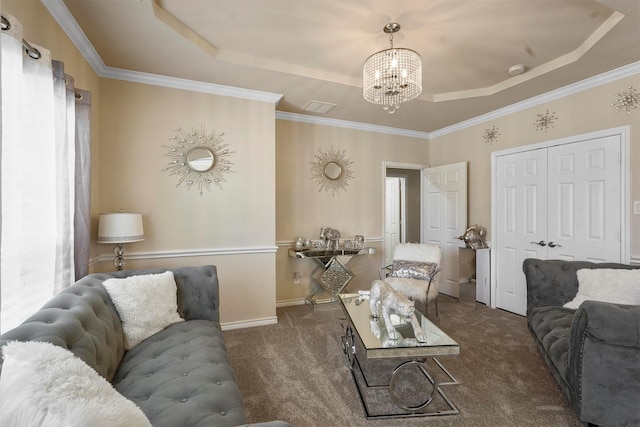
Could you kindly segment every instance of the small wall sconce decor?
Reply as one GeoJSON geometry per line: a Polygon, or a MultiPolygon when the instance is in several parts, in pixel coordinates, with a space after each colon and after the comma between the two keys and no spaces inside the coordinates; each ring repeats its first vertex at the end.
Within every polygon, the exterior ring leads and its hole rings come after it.
{"type": "Polygon", "coordinates": [[[537,114],[537,118],[534,124],[537,132],[543,130],[546,132],[550,127],[553,128],[554,126],[554,122],[559,118],[555,115],[555,111],[550,113],[547,109],[545,114],[537,114]]]}
{"type": "Polygon", "coordinates": [[[129,213],[119,212],[117,213],[107,213],[99,215],[99,219],[97,243],[110,244],[117,244],[114,252],[115,256],[114,263],[118,270],[122,270],[125,264],[124,257],[125,252],[123,244],[137,242],[144,240],[144,233],[143,228],[142,215],[137,213],[129,213]]]}
{"type": "Polygon", "coordinates": [[[624,111],[630,114],[632,109],[637,109],[640,104],[640,97],[637,91],[634,87],[629,87],[629,91],[617,93],[615,102],[612,104],[615,108],[616,113],[624,111]]]}
{"type": "Polygon", "coordinates": [[[323,152],[320,148],[315,156],[315,161],[311,162],[311,169],[312,175],[310,179],[315,181],[319,187],[319,191],[331,192],[333,197],[338,191],[345,191],[349,180],[353,178],[353,173],[350,168],[353,162],[345,157],[345,150],[339,151],[335,151],[332,146],[329,151],[323,152]]]}
{"type": "Polygon", "coordinates": [[[172,175],[178,175],[178,181],[175,187],[180,187],[182,183],[186,184],[187,190],[196,185],[201,197],[205,188],[209,191],[212,182],[222,190],[221,182],[226,182],[224,175],[232,172],[231,167],[233,165],[227,157],[236,152],[228,149],[228,144],[224,144],[222,138],[225,134],[212,132],[207,134],[203,126],[199,129],[193,128],[190,132],[186,132],[179,128],[175,130],[174,135],[170,138],[173,144],[165,147],[169,150],[166,155],[171,161],[162,169],[172,175]]]}
{"type": "Polygon", "coordinates": [[[499,135],[500,135],[499,130],[499,128],[494,125],[492,128],[486,128],[483,137],[484,138],[484,142],[489,144],[492,145],[495,141],[496,143],[499,135]]]}

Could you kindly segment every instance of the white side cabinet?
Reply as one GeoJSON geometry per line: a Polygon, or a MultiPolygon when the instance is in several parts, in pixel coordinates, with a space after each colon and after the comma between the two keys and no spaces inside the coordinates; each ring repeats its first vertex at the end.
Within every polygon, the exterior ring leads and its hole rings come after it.
{"type": "Polygon", "coordinates": [[[484,304],[488,306],[490,305],[490,300],[491,258],[491,251],[490,247],[485,249],[476,249],[476,301],[484,304]]]}

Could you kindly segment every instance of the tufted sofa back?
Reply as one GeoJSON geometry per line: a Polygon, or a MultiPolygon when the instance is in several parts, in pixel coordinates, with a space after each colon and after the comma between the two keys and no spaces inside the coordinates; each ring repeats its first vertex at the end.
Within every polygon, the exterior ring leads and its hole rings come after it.
{"type": "Polygon", "coordinates": [[[531,258],[523,260],[523,271],[525,275],[528,289],[527,296],[527,308],[547,306],[561,306],[570,301],[576,296],[578,289],[578,281],[576,272],[580,269],[590,268],[595,269],[634,269],[640,267],[617,263],[597,263],[585,261],[545,260],[531,258]]]}
{"type": "Polygon", "coordinates": [[[124,354],[124,337],[121,322],[116,309],[102,284],[104,280],[111,278],[121,278],[143,274],[156,274],[169,270],[173,271],[178,290],[178,309],[180,316],[188,320],[201,319],[219,322],[219,303],[218,284],[216,267],[209,265],[196,267],[160,268],[145,270],[126,270],[108,273],[97,273],[88,275],[55,296],[38,311],[17,327],[0,336],[0,349],[7,341],[45,341],[68,349],[82,359],[102,376],[111,381],[124,354]]]}
{"type": "Polygon", "coordinates": [[[87,276],[72,286],[62,291],[20,325],[0,336],[0,349],[7,341],[44,341],[66,348],[82,359],[102,376],[111,380],[124,353],[123,334],[122,326],[116,310],[100,280],[87,276]]]}

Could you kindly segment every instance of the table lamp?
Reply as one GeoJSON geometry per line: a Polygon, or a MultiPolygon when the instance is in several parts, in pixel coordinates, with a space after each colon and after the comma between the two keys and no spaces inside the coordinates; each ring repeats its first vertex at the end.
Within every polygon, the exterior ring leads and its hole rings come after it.
{"type": "Polygon", "coordinates": [[[125,263],[124,258],[125,251],[123,245],[125,243],[137,242],[144,240],[144,235],[142,218],[141,214],[120,212],[118,213],[107,213],[99,215],[98,235],[97,242],[100,243],[117,244],[114,250],[115,258],[114,263],[118,270],[122,270],[125,263]]]}

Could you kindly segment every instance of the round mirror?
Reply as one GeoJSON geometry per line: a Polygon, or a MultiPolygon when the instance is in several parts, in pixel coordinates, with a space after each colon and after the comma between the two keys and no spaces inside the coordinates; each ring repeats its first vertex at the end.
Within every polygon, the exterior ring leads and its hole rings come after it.
{"type": "Polygon", "coordinates": [[[324,174],[328,179],[332,180],[336,180],[341,177],[342,172],[342,168],[338,163],[334,162],[328,162],[324,167],[324,174]]]}
{"type": "Polygon", "coordinates": [[[186,160],[188,164],[191,169],[197,172],[205,172],[209,170],[214,166],[215,162],[215,157],[213,153],[208,148],[204,147],[193,147],[187,154],[186,160]]]}

